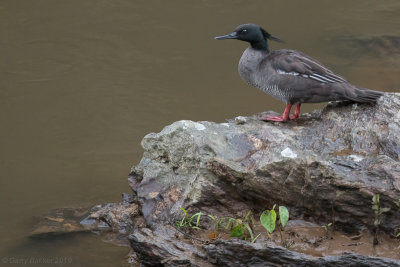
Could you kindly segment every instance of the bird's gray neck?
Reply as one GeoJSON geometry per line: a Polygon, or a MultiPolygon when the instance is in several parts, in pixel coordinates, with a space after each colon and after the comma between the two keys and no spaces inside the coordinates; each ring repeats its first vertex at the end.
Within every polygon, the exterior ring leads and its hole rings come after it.
{"type": "Polygon", "coordinates": [[[244,51],[240,60],[241,61],[247,65],[254,65],[254,67],[258,67],[255,65],[258,65],[260,61],[265,60],[263,59],[269,55],[269,51],[267,50],[262,50],[256,49],[251,46],[244,51]]]}

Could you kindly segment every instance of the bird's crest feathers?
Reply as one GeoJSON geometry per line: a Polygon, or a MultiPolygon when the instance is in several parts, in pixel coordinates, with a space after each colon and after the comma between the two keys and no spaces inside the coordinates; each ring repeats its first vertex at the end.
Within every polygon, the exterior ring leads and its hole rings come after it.
{"type": "Polygon", "coordinates": [[[265,38],[270,40],[272,41],[281,42],[279,43],[284,43],[284,41],[280,39],[273,36],[264,29],[260,27],[260,29],[262,33],[265,38]]]}

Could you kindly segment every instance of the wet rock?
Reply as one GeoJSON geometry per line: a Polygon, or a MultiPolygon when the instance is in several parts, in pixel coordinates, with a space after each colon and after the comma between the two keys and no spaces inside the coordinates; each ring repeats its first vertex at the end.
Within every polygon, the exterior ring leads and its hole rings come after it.
{"type": "Polygon", "coordinates": [[[132,247],[138,257],[139,262],[147,266],[212,266],[212,264],[208,261],[205,253],[203,252],[201,243],[197,244],[195,240],[180,240],[177,235],[177,231],[169,225],[159,225],[153,229],[145,228],[137,229],[129,238],[132,247]]]}
{"type": "Polygon", "coordinates": [[[83,226],[80,222],[83,219],[89,214],[90,208],[60,208],[52,210],[38,218],[38,223],[34,230],[30,233],[30,237],[37,238],[45,238],[51,236],[58,235],[62,235],[70,233],[89,232],[92,228],[83,226]]]}
{"type": "Polygon", "coordinates": [[[121,233],[126,234],[130,232],[136,224],[136,219],[140,217],[138,216],[140,213],[139,207],[137,204],[124,201],[120,203],[110,203],[100,207],[96,210],[91,212],[90,215],[80,223],[84,225],[97,224],[97,228],[101,229],[110,228],[110,230],[117,231],[121,233]]]}
{"type": "MultiPolygon", "coordinates": [[[[283,123],[264,122],[259,120],[258,116],[240,117],[226,123],[179,121],[167,126],[159,133],[151,133],[142,140],[144,155],[139,164],[133,167],[129,180],[147,227],[135,229],[129,238],[132,247],[139,259],[148,265],[201,266],[196,260],[204,260],[204,250],[208,259],[237,257],[237,262],[229,266],[246,266],[251,253],[241,254],[232,247],[240,245],[240,249],[257,253],[269,249],[258,244],[240,243],[233,241],[218,241],[213,245],[203,245],[199,251],[176,240],[174,228],[167,230],[166,225],[171,225],[181,215],[180,206],[192,213],[199,211],[218,216],[243,216],[243,211],[252,210],[256,213],[271,207],[275,204],[288,206],[292,218],[299,218],[320,224],[334,220],[335,229],[356,234],[365,229],[374,229],[374,213],[371,207],[371,199],[374,194],[380,194],[381,206],[391,210],[384,214],[380,228],[382,232],[392,233],[400,224],[399,200],[400,196],[400,141],[400,94],[386,94],[375,106],[349,103],[332,103],[322,110],[302,115],[300,119],[283,123]],[[196,251],[195,256],[187,254],[188,249],[196,251]],[[177,261],[163,262],[166,257],[177,261]],[[218,247],[224,248],[219,252],[218,247]]],[[[286,251],[281,257],[261,257],[253,264],[290,264],[300,258],[311,264],[335,264],[340,262],[352,265],[354,260],[366,267],[376,263],[374,258],[348,254],[338,257],[327,257],[319,259],[311,259],[303,254],[286,251]]],[[[219,260],[223,266],[225,260],[219,260]]]]}
{"type": "Polygon", "coordinates": [[[400,134],[400,94],[387,94],[379,100],[377,105],[343,104],[339,106],[328,106],[320,113],[309,114],[297,120],[286,123],[268,123],[258,120],[256,116],[246,118],[243,123],[238,124],[234,121],[226,123],[180,121],[164,128],[161,132],[147,135],[141,143],[145,151],[140,164],[133,167],[130,182],[141,206],[144,217],[149,225],[163,221],[177,213],[180,207],[193,208],[212,214],[236,214],[241,211],[251,209],[260,211],[277,203],[291,207],[291,214],[319,221],[330,221],[334,212],[336,225],[348,231],[358,232],[364,227],[373,228],[373,212],[371,208],[371,199],[374,194],[380,193],[382,206],[392,208],[386,215],[380,228],[388,233],[400,225],[400,215],[397,204],[400,194],[400,143],[397,138],[400,134]]]}
{"type": "Polygon", "coordinates": [[[122,194],[123,198],[120,203],[109,203],[102,205],[97,205],[91,208],[63,208],[55,209],[39,217],[38,223],[34,230],[31,232],[30,237],[41,238],[64,234],[88,232],[101,232],[104,241],[123,246],[128,246],[128,235],[132,232],[135,227],[144,227],[144,220],[140,213],[140,208],[132,194],[122,194]]]}

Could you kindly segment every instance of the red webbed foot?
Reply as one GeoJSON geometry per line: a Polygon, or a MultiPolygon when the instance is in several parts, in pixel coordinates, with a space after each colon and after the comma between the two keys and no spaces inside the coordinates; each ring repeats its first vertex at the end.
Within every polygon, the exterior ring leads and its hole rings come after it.
{"type": "Polygon", "coordinates": [[[288,120],[290,118],[286,118],[282,116],[266,116],[262,115],[261,117],[260,115],[260,120],[267,121],[272,121],[283,122],[288,120]]]}
{"type": "Polygon", "coordinates": [[[289,120],[296,119],[300,116],[300,110],[301,104],[297,104],[295,108],[294,114],[291,117],[290,114],[290,110],[292,106],[292,104],[287,104],[283,113],[281,116],[269,116],[263,115],[259,116],[260,118],[260,120],[267,121],[271,121],[284,122],[289,120]]]}
{"type": "Polygon", "coordinates": [[[260,116],[260,119],[264,121],[271,121],[284,122],[288,120],[289,120],[290,108],[291,110],[292,104],[287,104],[283,113],[281,116],[266,116],[264,115],[260,116]]]}

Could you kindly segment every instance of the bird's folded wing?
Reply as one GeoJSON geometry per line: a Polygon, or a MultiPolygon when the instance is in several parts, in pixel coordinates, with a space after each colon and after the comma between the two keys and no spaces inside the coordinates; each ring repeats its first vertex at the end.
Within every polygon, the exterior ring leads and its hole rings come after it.
{"type": "Polygon", "coordinates": [[[301,52],[289,50],[281,51],[283,50],[277,50],[282,52],[273,57],[271,62],[274,69],[280,74],[285,75],[289,75],[300,76],[306,78],[312,79],[322,83],[326,83],[347,82],[345,79],[335,74],[320,63],[314,59],[309,57],[301,52]]]}

